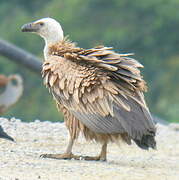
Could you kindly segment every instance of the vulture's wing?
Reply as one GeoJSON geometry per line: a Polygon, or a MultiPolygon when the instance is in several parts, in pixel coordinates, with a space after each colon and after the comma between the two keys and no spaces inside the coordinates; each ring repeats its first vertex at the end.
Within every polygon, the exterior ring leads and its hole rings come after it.
{"type": "MultiPolygon", "coordinates": [[[[145,83],[142,79],[138,68],[143,66],[136,61],[124,54],[123,55],[115,53],[105,48],[95,49],[90,52],[84,52],[75,59],[75,55],[69,54],[64,58],[56,56],[52,56],[49,60],[51,63],[46,62],[43,67],[44,71],[45,82],[50,87],[55,98],[59,103],[64,105],[71,113],[91,130],[100,133],[128,133],[129,136],[137,142],[146,139],[146,135],[153,137],[155,133],[155,127],[149,111],[145,103],[142,91],[145,91],[145,83]],[[92,75],[89,75],[88,69],[91,73],[91,67],[95,67],[92,75]],[[63,74],[58,68],[62,68],[67,73],[63,74]],[[87,66],[79,64],[77,62],[89,64],[87,66]],[[51,73],[47,73],[49,68],[51,69],[51,73]]],[[[156,145],[149,145],[154,147],[156,145]]]]}

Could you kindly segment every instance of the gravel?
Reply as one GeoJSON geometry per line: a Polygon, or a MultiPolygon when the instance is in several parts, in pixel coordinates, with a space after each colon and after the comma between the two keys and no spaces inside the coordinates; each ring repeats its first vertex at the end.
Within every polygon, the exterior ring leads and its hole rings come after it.
{"type": "MultiPolygon", "coordinates": [[[[0,139],[0,180],[36,180],[40,179],[45,180],[100,180],[161,180],[179,180],[179,132],[176,127],[178,124],[167,126],[159,124],[157,126],[158,130],[156,138],[157,142],[157,150],[153,150],[145,151],[140,149],[134,144],[130,146],[124,144],[120,144],[120,148],[117,144],[109,144],[108,149],[108,162],[92,162],[88,161],[44,159],[39,157],[42,153],[63,153],[66,147],[68,139],[68,132],[63,123],[42,122],[36,119],[34,122],[26,123],[14,118],[9,119],[0,118],[0,124],[6,132],[14,138],[16,142],[14,143],[6,140],[0,139]]],[[[97,155],[100,150],[100,145],[93,142],[86,142],[84,138],[80,136],[73,149],[74,154],[93,155],[97,155]]]]}

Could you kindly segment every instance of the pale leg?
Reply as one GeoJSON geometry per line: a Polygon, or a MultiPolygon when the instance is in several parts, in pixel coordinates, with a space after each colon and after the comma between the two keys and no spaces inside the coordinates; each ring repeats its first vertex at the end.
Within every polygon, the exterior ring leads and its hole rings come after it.
{"type": "Polygon", "coordinates": [[[107,147],[107,143],[104,143],[102,146],[101,151],[99,155],[99,156],[92,157],[88,156],[81,156],[73,155],[72,152],[72,148],[74,143],[74,139],[70,138],[67,148],[65,153],[61,154],[44,154],[40,155],[40,157],[45,158],[61,159],[73,159],[78,160],[99,161],[106,161],[107,147]]]}

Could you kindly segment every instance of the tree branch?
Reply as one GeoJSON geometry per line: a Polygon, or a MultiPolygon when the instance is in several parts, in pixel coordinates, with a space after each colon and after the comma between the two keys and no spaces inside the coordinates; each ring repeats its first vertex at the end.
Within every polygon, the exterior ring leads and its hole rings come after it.
{"type": "Polygon", "coordinates": [[[31,70],[39,74],[40,75],[42,63],[39,58],[38,58],[32,54],[10,43],[4,40],[1,40],[0,38],[0,55],[7,57],[10,60],[15,62],[16,63],[26,67],[31,70]]]}

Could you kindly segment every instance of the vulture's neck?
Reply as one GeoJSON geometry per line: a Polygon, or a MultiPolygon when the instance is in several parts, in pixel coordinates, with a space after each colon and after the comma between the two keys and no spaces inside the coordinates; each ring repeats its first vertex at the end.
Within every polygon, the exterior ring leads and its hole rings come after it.
{"type": "Polygon", "coordinates": [[[44,57],[46,61],[49,55],[50,55],[49,52],[49,47],[63,40],[63,36],[54,34],[51,34],[53,35],[47,38],[44,38],[45,42],[44,53],[44,57]]]}
{"type": "Polygon", "coordinates": [[[49,46],[48,47],[48,54],[51,55],[57,55],[63,57],[66,55],[64,54],[68,54],[68,55],[72,54],[73,57],[74,53],[78,53],[76,55],[81,52],[85,50],[84,49],[76,46],[76,44],[72,42],[67,38],[69,37],[64,37],[63,40],[59,41],[56,43],[49,46]]]}

